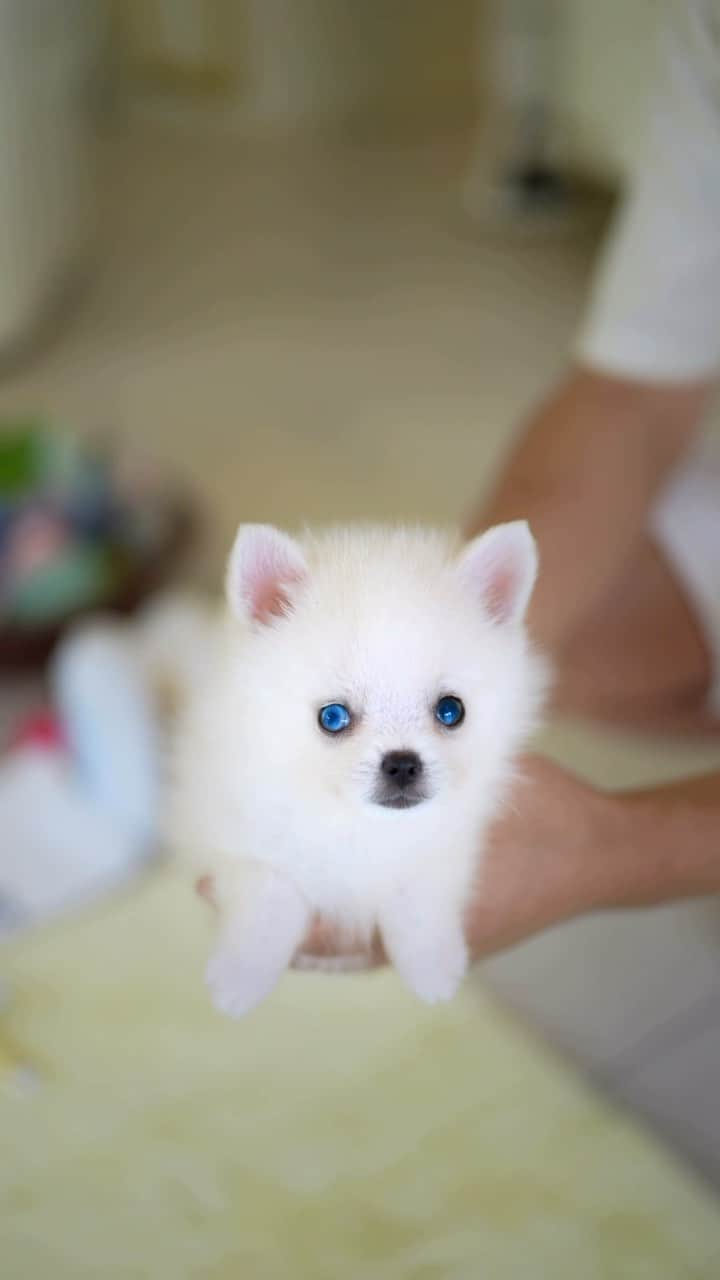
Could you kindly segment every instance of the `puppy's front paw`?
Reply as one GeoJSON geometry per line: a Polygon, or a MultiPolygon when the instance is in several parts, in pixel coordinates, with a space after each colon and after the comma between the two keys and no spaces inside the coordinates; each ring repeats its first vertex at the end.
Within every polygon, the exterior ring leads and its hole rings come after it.
{"type": "Polygon", "coordinates": [[[261,1003],[270,993],[281,975],[275,970],[270,971],[259,966],[241,949],[235,949],[226,945],[220,945],[212,955],[206,969],[206,981],[212,1002],[217,1011],[231,1017],[240,1018],[261,1003]]]}
{"type": "Polygon", "coordinates": [[[271,992],[287,969],[309,926],[310,913],[302,897],[291,883],[263,868],[255,868],[238,880],[235,890],[235,911],[227,916],[216,949],[207,965],[206,980],[213,1003],[218,1011],[232,1017],[239,1018],[261,1003],[271,992]]]}
{"type": "Polygon", "coordinates": [[[446,914],[438,912],[438,904],[415,889],[397,894],[387,905],[381,924],[385,947],[396,970],[408,987],[425,1003],[433,1004],[450,1000],[456,993],[467,971],[468,954],[460,922],[450,908],[446,914]]]}
{"type": "Polygon", "coordinates": [[[409,949],[395,955],[395,966],[403,980],[422,1001],[430,1005],[449,1001],[455,996],[467,972],[468,962],[467,950],[462,936],[458,936],[441,940],[437,939],[416,950],[409,949]]]}

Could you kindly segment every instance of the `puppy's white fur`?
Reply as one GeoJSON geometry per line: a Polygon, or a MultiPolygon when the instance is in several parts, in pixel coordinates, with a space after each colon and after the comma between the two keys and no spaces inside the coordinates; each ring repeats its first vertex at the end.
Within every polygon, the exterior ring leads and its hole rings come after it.
{"type": "Polygon", "coordinates": [[[207,976],[214,1002],[224,1011],[239,1016],[265,997],[290,963],[317,912],[364,940],[379,927],[388,953],[405,982],[426,1002],[451,998],[468,965],[461,920],[474,877],[480,868],[484,833],[500,802],[517,752],[535,723],[543,695],[544,669],[528,642],[523,618],[538,568],[535,546],[527,526],[521,522],[494,528],[463,548],[441,533],[421,529],[368,527],[337,529],[295,540],[267,526],[241,526],[230,559],[227,579],[228,615],[219,657],[206,682],[195,690],[179,725],[170,820],[172,842],[188,854],[194,873],[213,875],[223,923],[207,976]],[[411,809],[389,809],[376,802],[380,763],[388,751],[415,751],[422,760],[426,798],[411,809]],[[331,737],[318,726],[319,708],[340,701],[352,711],[352,728],[331,737]],[[461,698],[466,714],[458,728],[446,729],[434,717],[434,706],[443,694],[461,698]]]}

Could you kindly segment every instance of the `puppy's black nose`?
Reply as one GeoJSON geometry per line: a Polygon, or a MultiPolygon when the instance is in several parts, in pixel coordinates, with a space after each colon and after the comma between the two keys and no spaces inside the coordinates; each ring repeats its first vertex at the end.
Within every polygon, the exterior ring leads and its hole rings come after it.
{"type": "Polygon", "coordinates": [[[418,754],[412,751],[397,750],[386,753],[381,762],[381,771],[388,781],[400,790],[407,789],[419,780],[423,769],[422,762],[418,754]]]}

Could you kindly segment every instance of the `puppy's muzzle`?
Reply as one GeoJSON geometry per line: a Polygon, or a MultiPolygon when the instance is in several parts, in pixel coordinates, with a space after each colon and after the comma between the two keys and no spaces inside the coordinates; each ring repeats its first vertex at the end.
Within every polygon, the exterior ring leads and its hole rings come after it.
{"type": "Polygon", "coordinates": [[[408,750],[395,750],[384,755],[380,764],[380,778],[373,797],[375,803],[387,808],[404,809],[413,807],[428,798],[424,783],[424,768],[422,760],[416,752],[408,750]]]}

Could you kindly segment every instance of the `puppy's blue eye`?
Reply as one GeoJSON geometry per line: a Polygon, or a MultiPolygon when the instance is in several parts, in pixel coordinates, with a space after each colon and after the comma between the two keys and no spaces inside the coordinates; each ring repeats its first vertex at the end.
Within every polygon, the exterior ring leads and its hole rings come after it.
{"type": "Polygon", "coordinates": [[[340,703],[331,703],[321,708],[318,717],[320,727],[329,734],[337,734],[349,728],[351,721],[351,714],[347,707],[340,703]]]}
{"type": "Polygon", "coordinates": [[[465,710],[462,702],[458,697],[450,695],[442,697],[435,706],[435,717],[444,727],[453,728],[459,726],[463,720],[465,715],[465,710]]]}

